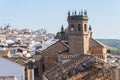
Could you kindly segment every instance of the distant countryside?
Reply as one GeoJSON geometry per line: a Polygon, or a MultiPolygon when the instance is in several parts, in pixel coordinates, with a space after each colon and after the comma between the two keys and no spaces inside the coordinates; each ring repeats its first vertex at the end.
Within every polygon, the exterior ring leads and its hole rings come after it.
{"type": "Polygon", "coordinates": [[[107,45],[108,47],[109,45],[108,49],[108,52],[114,55],[120,55],[120,39],[96,39],[99,41],[107,45]]]}

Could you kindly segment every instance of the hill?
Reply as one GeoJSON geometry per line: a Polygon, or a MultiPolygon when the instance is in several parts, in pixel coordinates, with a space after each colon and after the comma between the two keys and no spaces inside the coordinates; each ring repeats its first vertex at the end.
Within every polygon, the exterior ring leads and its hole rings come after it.
{"type": "Polygon", "coordinates": [[[111,46],[108,48],[108,52],[114,55],[120,55],[120,39],[96,39],[99,41],[107,45],[107,46],[111,46]]]}
{"type": "Polygon", "coordinates": [[[99,41],[109,46],[116,48],[120,48],[120,39],[96,39],[99,41]]]}

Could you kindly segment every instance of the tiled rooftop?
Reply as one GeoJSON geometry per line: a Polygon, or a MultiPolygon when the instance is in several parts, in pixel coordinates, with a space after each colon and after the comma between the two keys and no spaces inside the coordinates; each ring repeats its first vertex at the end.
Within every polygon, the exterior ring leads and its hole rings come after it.
{"type": "Polygon", "coordinates": [[[27,62],[27,59],[26,59],[22,57],[3,57],[7,59],[20,65],[25,66],[27,62]]]}
{"type": "Polygon", "coordinates": [[[89,55],[79,55],[79,56],[72,60],[64,64],[59,63],[55,65],[44,73],[45,76],[50,80],[61,80],[67,78],[68,78],[68,80],[73,78],[74,79],[74,74],[76,79],[75,80],[77,79],[79,80],[83,79],[81,80],[87,80],[87,78],[89,78],[99,72],[101,72],[102,69],[103,71],[103,66],[107,71],[107,69],[111,69],[112,68],[109,64],[105,63],[102,61],[96,60],[98,59],[94,57],[89,55]]]}

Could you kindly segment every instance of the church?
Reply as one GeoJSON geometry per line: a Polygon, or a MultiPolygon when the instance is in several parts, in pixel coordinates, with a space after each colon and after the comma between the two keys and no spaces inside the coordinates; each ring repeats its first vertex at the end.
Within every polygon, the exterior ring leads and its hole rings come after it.
{"type": "MultiPolygon", "coordinates": [[[[61,60],[63,63],[69,60],[74,58],[80,54],[92,55],[100,59],[105,61],[106,63],[107,59],[106,45],[103,44],[96,40],[92,38],[92,29],[90,25],[88,23],[88,18],[87,11],[82,12],[82,11],[78,14],[77,15],[76,10],[74,13],[70,14],[70,12],[68,12],[68,16],[67,20],[68,22],[68,26],[65,30],[63,26],[61,28],[61,39],[43,51],[43,55],[47,55],[45,57],[45,63],[46,63],[45,65],[50,65],[49,67],[53,65],[57,62],[61,60]],[[52,62],[47,62],[50,61],[52,62]]],[[[45,67],[47,70],[47,66],[45,67]]]]}
{"type": "MultiPolygon", "coordinates": [[[[35,65],[38,70],[40,75],[42,74],[42,79],[45,80],[99,80],[114,80],[115,76],[116,68],[115,66],[111,66],[108,62],[107,64],[107,46],[98,41],[92,38],[92,29],[90,25],[88,23],[88,18],[87,11],[82,12],[84,11],[79,12],[79,14],[78,15],[76,11],[74,12],[72,12],[72,15],[69,11],[67,20],[68,22],[68,26],[65,30],[63,26],[61,28],[61,36],[59,40],[53,44],[48,47],[40,53],[41,57],[41,58],[38,62],[36,61],[35,65]],[[110,77],[107,76],[109,75],[110,77]]],[[[38,56],[38,53],[37,55],[34,56],[38,56]]]]}
{"type": "Polygon", "coordinates": [[[69,11],[68,14],[68,20],[67,18],[68,23],[68,27],[65,31],[62,25],[61,32],[61,41],[67,41],[68,43],[69,48],[69,52],[68,53],[73,55],[80,54],[90,54],[95,56],[106,61],[106,46],[103,44],[92,38],[92,30],[91,25],[88,24],[88,20],[87,11],[84,11],[84,13],[81,11],[82,12],[77,15],[76,10],[74,13],[73,12],[71,16],[69,11]]]}

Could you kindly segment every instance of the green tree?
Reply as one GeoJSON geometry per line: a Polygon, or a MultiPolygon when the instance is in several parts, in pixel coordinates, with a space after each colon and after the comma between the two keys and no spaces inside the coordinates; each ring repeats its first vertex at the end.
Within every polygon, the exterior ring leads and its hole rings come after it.
{"type": "Polygon", "coordinates": [[[57,32],[56,37],[55,35],[55,39],[60,39],[61,35],[61,32],[57,32]]]}

